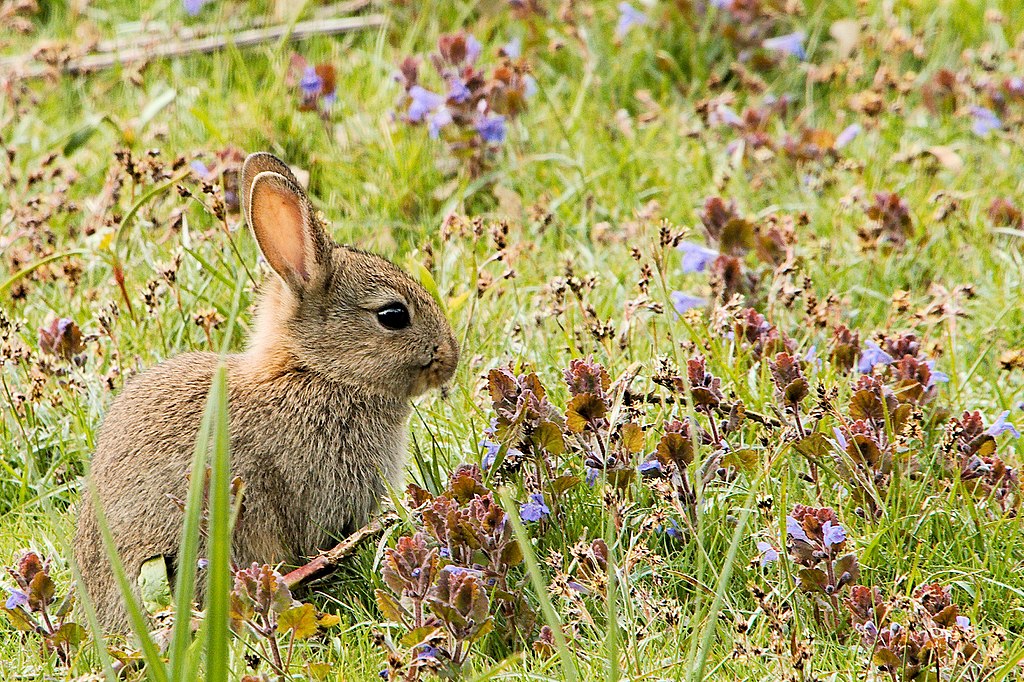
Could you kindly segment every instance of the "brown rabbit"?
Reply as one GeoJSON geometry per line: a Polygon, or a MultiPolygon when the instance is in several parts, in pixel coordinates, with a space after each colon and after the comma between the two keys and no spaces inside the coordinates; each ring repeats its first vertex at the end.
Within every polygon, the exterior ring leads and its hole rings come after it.
{"type": "MultiPolygon", "coordinates": [[[[399,485],[406,454],[405,433],[411,398],[451,380],[460,354],[454,335],[439,306],[423,287],[386,259],[334,243],[287,165],[270,154],[260,153],[248,156],[241,172],[242,211],[266,260],[275,272],[264,285],[248,350],[227,356],[232,473],[245,481],[244,510],[233,535],[232,559],[240,564],[294,562],[311,555],[367,522],[386,489],[384,479],[399,485]]],[[[87,484],[95,489],[131,582],[147,559],[164,555],[172,568],[184,518],[168,495],[185,498],[195,441],[218,356],[212,353],[188,353],[169,359],[130,381],[113,403],[101,429],[87,484]]],[[[84,494],[74,547],[84,581],[105,629],[124,632],[128,626],[126,610],[104,549],[89,494],[84,494]]]]}

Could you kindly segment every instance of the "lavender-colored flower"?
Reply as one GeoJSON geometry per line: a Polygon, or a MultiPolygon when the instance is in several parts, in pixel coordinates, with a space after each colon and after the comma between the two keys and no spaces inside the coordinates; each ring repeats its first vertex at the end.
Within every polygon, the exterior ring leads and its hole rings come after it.
{"type": "Polygon", "coordinates": [[[524,85],[524,95],[526,98],[530,98],[534,96],[538,89],[537,81],[535,79],[532,75],[527,74],[523,79],[524,85]]]}
{"type": "Polygon", "coordinates": [[[813,365],[816,369],[820,369],[822,365],[822,360],[818,357],[817,352],[816,345],[811,345],[808,349],[803,359],[808,365],[813,365]]]}
{"type": "Polygon", "coordinates": [[[427,90],[419,85],[416,85],[409,89],[409,95],[411,100],[407,114],[407,121],[414,123],[419,123],[424,122],[429,114],[443,105],[446,99],[443,96],[427,90]]]}
{"type": "Polygon", "coordinates": [[[1007,81],[1006,86],[1009,93],[1015,96],[1020,97],[1024,96],[1024,78],[1020,77],[1012,77],[1007,81]]]}
{"type": "Polygon", "coordinates": [[[415,659],[423,659],[430,658],[437,659],[440,654],[440,650],[433,646],[426,644],[421,644],[416,647],[416,652],[415,659]]]}
{"type": "Polygon", "coordinates": [[[207,177],[210,172],[209,168],[200,160],[194,160],[189,164],[191,169],[198,175],[203,178],[207,177]]]}
{"type": "Polygon", "coordinates": [[[743,120],[732,108],[724,104],[719,104],[710,111],[709,116],[709,123],[712,125],[742,126],[743,120]]]}
{"type": "Polygon", "coordinates": [[[647,24],[651,21],[648,16],[634,7],[629,2],[619,2],[618,7],[620,14],[615,31],[616,38],[621,39],[625,37],[633,28],[647,24]]]}
{"type": "Polygon", "coordinates": [[[680,291],[673,291],[670,295],[671,302],[677,313],[681,314],[691,309],[703,306],[707,304],[706,299],[690,295],[680,291]]]}
{"type": "Polygon", "coordinates": [[[503,45],[501,49],[505,56],[512,59],[518,58],[521,54],[522,46],[522,40],[518,37],[513,37],[510,41],[503,45]]]}
{"type": "Polygon", "coordinates": [[[596,483],[598,477],[600,473],[601,473],[599,469],[591,467],[586,467],[586,482],[589,487],[593,488],[596,483]]]}
{"type": "Polygon", "coordinates": [[[500,450],[500,445],[490,440],[485,439],[480,441],[478,445],[486,450],[481,460],[481,466],[484,471],[489,470],[494,463],[500,450]]]}
{"type": "Polygon", "coordinates": [[[863,352],[858,362],[858,370],[862,373],[866,374],[871,372],[877,364],[888,365],[894,363],[894,358],[889,354],[880,348],[878,344],[872,341],[867,341],[866,348],[863,352]]]}
{"type": "Polygon", "coordinates": [[[28,596],[22,590],[8,588],[9,596],[5,604],[5,609],[12,610],[22,607],[27,606],[29,602],[28,596]]]}
{"type": "Polygon", "coordinates": [[[189,16],[197,16],[205,5],[211,0],[182,0],[182,4],[184,9],[189,16]]]}
{"type": "Polygon", "coordinates": [[[878,635],[878,630],[876,625],[871,621],[866,621],[862,627],[864,632],[872,639],[876,638],[878,635]]]}
{"type": "Polygon", "coordinates": [[[836,138],[833,145],[835,149],[842,149],[855,139],[862,131],[863,129],[861,125],[857,123],[853,123],[845,128],[839,134],[836,138]]]}
{"type": "Polygon", "coordinates": [[[320,92],[323,85],[323,80],[317,73],[314,66],[307,66],[304,70],[302,78],[299,82],[299,86],[303,94],[307,97],[316,97],[320,92]]]}
{"type": "Polygon", "coordinates": [[[787,536],[795,540],[799,540],[810,543],[810,540],[800,523],[793,516],[786,516],[786,530],[787,536]]]}
{"type": "Polygon", "coordinates": [[[321,97],[320,102],[322,109],[328,109],[332,108],[337,101],[337,92],[333,92],[328,94],[321,97]]]}
{"type": "Polygon", "coordinates": [[[1014,438],[1019,438],[1021,434],[1015,426],[1015,425],[1007,420],[1011,411],[1008,410],[1001,413],[997,420],[983,433],[995,437],[1008,432],[1012,434],[1014,438]]]}
{"type": "Polygon", "coordinates": [[[966,616],[958,615],[955,619],[956,625],[962,630],[969,630],[971,626],[970,618],[966,616]]]}
{"type": "Polygon", "coordinates": [[[209,565],[209,560],[205,558],[199,558],[197,561],[197,568],[200,570],[206,570],[209,565]]]}
{"type": "Polygon", "coordinates": [[[676,540],[679,540],[683,538],[683,534],[677,522],[673,519],[668,519],[668,524],[664,525],[659,525],[656,527],[656,531],[676,540]]]}
{"type": "Polygon", "coordinates": [[[835,442],[842,450],[846,450],[848,446],[848,441],[839,428],[834,426],[833,429],[833,433],[835,437],[835,442]]]}
{"type": "Polygon", "coordinates": [[[756,547],[761,554],[760,559],[760,566],[763,568],[769,564],[778,561],[779,557],[778,551],[769,543],[765,541],[758,541],[756,547]]]}
{"type": "Polygon", "coordinates": [[[793,56],[801,60],[806,59],[806,54],[803,43],[806,38],[806,34],[801,31],[796,32],[772,38],[766,39],[762,42],[762,47],[766,49],[776,51],[788,55],[793,56]]]}
{"type": "Polygon", "coordinates": [[[934,359],[926,362],[926,364],[930,371],[930,376],[927,388],[930,388],[938,383],[949,383],[950,377],[945,373],[934,369],[935,363],[934,359]]]}
{"type": "Polygon", "coordinates": [[[471,65],[475,63],[482,53],[482,46],[479,40],[472,35],[468,35],[466,41],[466,63],[471,65]]]}
{"type": "Polygon", "coordinates": [[[545,503],[543,495],[535,493],[529,496],[530,501],[520,506],[520,516],[523,521],[532,522],[539,521],[550,514],[550,509],[545,503]]]}
{"type": "Polygon", "coordinates": [[[445,107],[441,107],[432,113],[427,117],[427,121],[429,136],[433,139],[439,138],[440,130],[452,122],[452,116],[449,110],[445,107]]]}
{"type": "Polygon", "coordinates": [[[681,268],[684,273],[690,273],[703,272],[709,264],[719,256],[718,252],[695,242],[686,241],[679,244],[677,249],[683,253],[681,268]]]}
{"type": "Polygon", "coordinates": [[[643,462],[638,466],[638,472],[642,475],[640,476],[651,478],[661,476],[664,472],[663,466],[659,460],[655,459],[651,459],[643,462]]]}
{"type": "Polygon", "coordinates": [[[731,7],[733,0],[710,0],[710,5],[718,9],[727,9],[731,7]]]}
{"type": "Polygon", "coordinates": [[[468,100],[471,96],[471,92],[462,80],[458,78],[453,77],[449,79],[449,84],[447,96],[448,100],[457,103],[462,103],[468,100]]]}
{"type": "Polygon", "coordinates": [[[504,142],[506,135],[505,117],[501,115],[491,115],[483,116],[475,125],[477,131],[485,142],[492,143],[500,143],[504,142]]]}
{"type": "Polygon", "coordinates": [[[1001,129],[1003,124],[1001,120],[996,113],[987,108],[979,106],[973,106],[968,110],[973,121],[972,126],[972,131],[977,135],[981,137],[986,137],[992,131],[1001,129]]]}
{"type": "Polygon", "coordinates": [[[846,538],[845,530],[838,524],[833,524],[829,519],[822,525],[823,543],[827,549],[845,542],[846,538]]]}

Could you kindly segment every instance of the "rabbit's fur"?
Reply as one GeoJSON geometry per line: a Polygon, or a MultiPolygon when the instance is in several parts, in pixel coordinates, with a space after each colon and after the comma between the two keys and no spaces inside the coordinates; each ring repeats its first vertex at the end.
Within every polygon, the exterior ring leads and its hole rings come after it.
{"type": "MultiPolygon", "coordinates": [[[[276,272],[263,284],[253,336],[246,352],[227,356],[232,472],[244,481],[243,511],[233,534],[232,559],[239,564],[293,562],[312,555],[367,522],[386,488],[382,476],[399,485],[406,454],[405,433],[411,398],[450,380],[458,362],[458,344],[439,306],[421,285],[384,258],[333,243],[287,165],[268,154],[253,154],[246,161],[241,175],[242,209],[266,260],[276,272]],[[377,312],[398,302],[408,310],[410,326],[396,330],[386,329],[377,312]]],[[[110,409],[101,428],[87,483],[96,493],[132,584],[146,560],[163,555],[172,564],[180,543],[183,517],[170,496],[185,499],[195,442],[218,357],[212,353],[189,353],[169,359],[129,381],[110,409]]],[[[103,626],[110,631],[127,631],[127,614],[103,545],[89,492],[84,493],[75,542],[76,559],[103,626]]]]}

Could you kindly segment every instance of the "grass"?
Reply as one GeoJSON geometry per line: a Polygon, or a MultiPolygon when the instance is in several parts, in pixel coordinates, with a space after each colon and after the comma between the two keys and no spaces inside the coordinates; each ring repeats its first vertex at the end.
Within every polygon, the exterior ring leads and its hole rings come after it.
{"type": "MultiPolygon", "coordinates": [[[[520,18],[500,2],[387,4],[384,30],[217,53],[29,83],[27,97],[0,97],[0,139],[12,154],[0,164],[0,307],[19,326],[5,348],[27,348],[29,356],[0,366],[0,563],[11,563],[24,546],[52,557],[61,590],[72,581],[64,544],[103,413],[127,376],[182,351],[243,347],[258,275],[255,244],[246,230],[226,231],[192,177],[185,198],[166,179],[127,181],[115,199],[105,200],[105,180],[121,147],[140,159],[159,147],[161,163],[200,155],[208,164],[225,146],[273,152],[309,174],[310,195],[332,223],[335,239],[384,254],[415,273],[430,273],[462,344],[462,362],[447,399],[434,394],[417,401],[410,425],[410,480],[438,493],[457,464],[481,461],[479,441],[493,414],[484,379],[489,369],[513,363],[535,369],[560,408],[569,398],[560,374],[572,358],[593,355],[616,379],[636,364],[645,391],[662,358],[681,366],[696,353],[749,410],[771,415],[778,405],[767,364],[714,331],[722,308],[681,316],[626,304],[640,296],[641,264],[652,266],[648,299],[669,311],[671,290],[710,296],[706,275],[680,273],[678,253],[658,247],[661,218],[704,242],[698,215],[706,197],[721,195],[761,222],[792,220],[796,234],[790,273],[746,262],[767,278],[748,300],[804,352],[814,345],[826,363],[806,370],[812,386],[836,387],[845,407],[853,380],[826,360],[832,322],[841,321],[862,335],[913,329],[949,380],[929,407],[922,436],[908,447],[923,473],[891,484],[878,519],[858,516],[849,481],[828,460],[822,463],[820,495],[806,478],[807,464],[782,434],[750,424],[730,444],[757,451],[757,469],[709,486],[687,542],[642,530],[653,513],[687,521],[643,482],[634,482],[617,531],[599,487],[578,486],[565,494],[557,524],[513,524],[530,547],[521,576],[534,608],[566,626],[567,647],[551,659],[515,652],[494,634],[473,647],[465,679],[774,679],[796,674],[793,659],[804,655],[807,679],[882,678],[864,645],[818,624],[789,563],[762,571],[754,542],[774,538],[795,503],[835,508],[861,565],[860,581],[907,605],[917,586],[940,581],[972,622],[987,663],[976,669],[944,668],[949,679],[1020,679],[1024,622],[1024,537],[1019,519],[967,494],[941,467],[942,413],[979,409],[989,424],[1004,409],[1016,417],[1024,388],[1020,370],[1002,370],[1000,355],[1024,347],[1021,228],[992,223],[986,211],[996,197],[1022,202],[1024,106],[1011,102],[1002,117],[1006,128],[983,137],[972,134],[968,105],[987,105],[982,81],[1021,75],[1024,17],[1012,2],[805,2],[801,16],[783,18],[775,32],[806,31],[808,56],[757,72],[763,93],[728,69],[737,51],[711,19],[685,23],[666,1],[644,10],[660,25],[637,26],[617,45],[615,2],[576,8],[575,30],[550,2],[547,15],[520,18]],[[424,128],[405,125],[392,73],[403,56],[430,54],[440,34],[469,29],[483,42],[485,65],[511,36],[521,37],[538,89],[481,176],[473,178],[424,128]],[[725,92],[736,110],[763,108],[766,94],[793,99],[786,112],[769,120],[763,131],[776,142],[807,127],[837,132],[857,121],[865,130],[833,160],[797,162],[782,153],[736,152],[737,130],[707,125],[703,104],[725,92]],[[543,589],[571,568],[571,547],[605,536],[612,553],[609,600],[577,606],[543,589]],[[287,72],[292,51],[337,68],[339,99],[327,121],[300,108],[287,72]],[[907,203],[914,227],[905,247],[866,248],[858,235],[875,192],[897,192],[907,203]],[[79,363],[56,360],[38,351],[37,331],[56,317],[75,319],[87,339],[79,363]],[[958,106],[935,112],[923,105],[923,90],[941,68],[962,73],[958,106]],[[861,19],[861,46],[844,66],[835,59],[829,29],[837,19],[861,19]],[[852,106],[881,70],[906,87],[881,87],[882,111],[871,117],[852,106]],[[829,326],[817,327],[806,311],[807,293],[787,301],[786,286],[838,301],[829,326]],[[441,232],[451,213],[482,219],[483,234],[441,232]],[[570,274],[595,279],[580,295],[554,293],[570,274]],[[964,315],[917,314],[936,301],[964,307],[964,315]],[[506,222],[508,248],[499,262],[490,229],[506,222]],[[837,64],[846,71],[831,80],[810,78],[807,71],[837,64]],[[213,311],[226,321],[207,332],[193,317],[213,311]],[[971,284],[975,298],[951,300],[941,292],[971,284]],[[936,147],[958,154],[960,166],[927,151],[936,147]],[[613,324],[613,334],[595,338],[594,322],[613,324]],[[159,275],[178,257],[173,283],[159,275]],[[121,267],[131,312],[115,278],[121,267]],[[151,304],[144,297],[150,281],[159,284],[151,304]],[[894,40],[899,29],[920,47],[894,40]],[[892,305],[905,290],[906,308],[892,305]]],[[[342,624],[298,646],[301,663],[326,663],[347,680],[377,679],[385,658],[370,636],[384,622],[374,600],[383,548],[411,530],[406,524],[305,595],[342,624]]],[[[5,54],[25,54],[38,40],[122,35],[143,19],[213,26],[232,18],[264,16],[266,4],[212,3],[190,20],[176,1],[149,6],[122,2],[89,3],[78,15],[59,3],[45,3],[28,36],[0,36],[5,54]]],[[[69,673],[0,617],[0,679],[40,679],[102,670],[95,649],[83,646],[69,673]]],[[[241,674],[243,645],[210,624],[207,635],[220,638],[232,680],[241,674]]],[[[664,402],[644,409],[648,451],[675,409],[664,402]]],[[[1021,465],[1020,441],[1001,435],[998,453],[1011,467],[1021,465]]],[[[505,489],[508,510],[524,499],[522,480],[505,489]]],[[[583,459],[574,454],[568,466],[583,477],[583,459]]]]}

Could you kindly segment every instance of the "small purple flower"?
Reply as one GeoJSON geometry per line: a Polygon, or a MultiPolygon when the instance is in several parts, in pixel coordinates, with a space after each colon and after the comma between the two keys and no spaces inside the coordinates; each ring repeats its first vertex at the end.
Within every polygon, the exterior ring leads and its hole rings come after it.
{"type": "Polygon", "coordinates": [[[635,27],[648,24],[650,20],[648,16],[634,7],[629,2],[619,2],[618,7],[620,14],[615,31],[615,35],[617,39],[622,39],[635,27]]]}
{"type": "Polygon", "coordinates": [[[846,538],[845,530],[838,524],[833,524],[829,519],[822,525],[823,543],[827,549],[845,542],[846,538]]]}
{"type": "Polygon", "coordinates": [[[1020,77],[1012,77],[1007,82],[1006,86],[1008,91],[1013,95],[1019,97],[1024,96],[1024,78],[1020,77]]]}
{"type": "Polygon", "coordinates": [[[476,124],[476,130],[484,141],[490,143],[500,143],[504,142],[506,135],[505,117],[501,115],[492,115],[483,116],[476,124]]]}
{"type": "Polygon", "coordinates": [[[971,625],[970,618],[966,616],[958,615],[955,620],[956,625],[962,630],[966,631],[970,629],[971,625]]]}
{"type": "Polygon", "coordinates": [[[786,530],[787,536],[795,540],[800,540],[804,542],[810,543],[810,540],[800,523],[793,516],[786,516],[786,530]]]}
{"type": "Polygon", "coordinates": [[[762,43],[762,47],[766,49],[775,51],[804,60],[807,56],[803,45],[806,35],[800,31],[796,32],[773,38],[765,39],[762,43]]]}
{"type": "Polygon", "coordinates": [[[691,309],[703,306],[707,304],[707,300],[703,298],[690,295],[680,291],[673,291],[670,295],[671,302],[677,313],[682,314],[691,309]]]}
{"type": "Polygon", "coordinates": [[[461,79],[453,77],[449,81],[449,86],[447,96],[448,100],[457,103],[462,103],[468,100],[472,93],[461,79]]]}
{"type": "Polygon", "coordinates": [[[518,58],[521,54],[522,46],[522,40],[518,37],[513,37],[509,42],[504,45],[501,49],[505,56],[512,59],[518,58]]]}
{"type": "Polygon", "coordinates": [[[479,40],[474,35],[468,35],[466,41],[466,63],[471,65],[475,63],[482,53],[482,46],[479,40]]]}
{"type": "Polygon", "coordinates": [[[972,130],[975,134],[981,137],[985,137],[992,131],[1001,129],[1003,124],[1000,118],[991,110],[987,108],[979,106],[973,106],[968,110],[973,121],[972,130]]]}
{"type": "Polygon", "coordinates": [[[527,74],[524,78],[524,95],[526,98],[530,98],[534,96],[538,89],[537,81],[535,79],[532,75],[527,74]]]}
{"type": "Polygon", "coordinates": [[[200,160],[196,159],[190,163],[190,168],[198,175],[203,178],[205,178],[209,175],[210,171],[208,167],[200,160]]]}
{"type": "Polygon", "coordinates": [[[547,517],[550,513],[550,509],[545,503],[543,495],[535,493],[529,496],[530,501],[520,506],[520,516],[523,521],[532,522],[540,521],[543,518],[547,517]]]}
{"type": "Polygon", "coordinates": [[[486,450],[481,460],[481,466],[484,471],[488,471],[495,461],[500,450],[500,445],[490,440],[485,439],[480,441],[478,445],[486,450]]]}
{"type": "Polygon", "coordinates": [[[29,601],[28,597],[22,590],[8,588],[9,596],[5,604],[5,608],[9,610],[14,610],[20,607],[28,606],[29,601]]]}
{"type": "Polygon", "coordinates": [[[302,78],[299,82],[299,86],[303,93],[307,97],[314,97],[319,94],[323,85],[323,80],[317,73],[314,66],[307,66],[304,70],[302,78]]]}
{"type": "Polygon", "coordinates": [[[200,13],[205,4],[206,4],[212,0],[182,0],[182,4],[184,9],[189,16],[195,17],[200,13]]]}
{"type": "Polygon", "coordinates": [[[756,545],[758,550],[761,554],[760,559],[760,565],[763,569],[769,564],[778,561],[779,557],[778,551],[769,543],[765,541],[759,541],[756,545]]]}
{"type": "Polygon", "coordinates": [[[425,644],[421,644],[416,647],[416,652],[415,659],[421,659],[430,658],[437,659],[440,653],[439,649],[433,646],[425,644]]]}
{"type": "Polygon", "coordinates": [[[719,252],[694,242],[686,241],[679,244],[677,249],[683,253],[681,268],[684,274],[703,272],[709,264],[719,257],[719,252]]]}
{"type": "Polygon", "coordinates": [[[811,345],[807,351],[803,359],[808,365],[813,365],[816,369],[820,369],[822,365],[822,361],[817,354],[816,345],[811,345]]]}
{"type": "Polygon", "coordinates": [[[1021,434],[1012,422],[1007,421],[1010,411],[1008,410],[1001,413],[997,419],[984,433],[987,435],[995,437],[1008,432],[1012,434],[1014,438],[1019,438],[1021,434]]]}
{"type": "Polygon", "coordinates": [[[638,471],[644,478],[652,478],[661,476],[664,472],[663,466],[659,460],[655,458],[642,462],[638,467],[638,471]]]}
{"type": "Polygon", "coordinates": [[[450,112],[446,107],[442,107],[431,113],[427,118],[428,130],[429,136],[433,139],[437,139],[440,134],[440,130],[452,122],[452,117],[450,112]]]}
{"type": "Polygon", "coordinates": [[[407,114],[408,121],[415,123],[419,123],[424,122],[429,114],[443,105],[445,101],[445,97],[427,90],[419,85],[416,85],[409,89],[409,95],[411,100],[407,114]]]}
{"type": "Polygon", "coordinates": [[[586,482],[589,487],[593,488],[596,483],[598,477],[600,473],[601,473],[599,469],[592,467],[586,467],[586,482]]]}
{"type": "Polygon", "coordinates": [[[862,627],[865,633],[872,639],[876,638],[878,635],[878,630],[876,626],[873,621],[866,621],[862,627]]]}
{"type": "Polygon", "coordinates": [[[833,429],[833,433],[835,437],[836,444],[844,451],[848,448],[848,441],[839,428],[834,426],[833,429]]]}
{"type": "Polygon", "coordinates": [[[839,134],[836,138],[833,145],[835,149],[842,149],[855,139],[863,130],[861,125],[857,123],[853,123],[845,128],[839,134]]]}
{"type": "Polygon", "coordinates": [[[865,374],[870,373],[877,364],[888,365],[894,362],[893,357],[880,348],[878,344],[872,341],[866,341],[867,348],[863,351],[858,363],[858,371],[865,374]]]}
{"type": "Polygon", "coordinates": [[[709,124],[716,125],[742,126],[743,120],[732,108],[724,104],[719,104],[709,112],[709,124]]]}
{"type": "Polygon", "coordinates": [[[205,558],[199,558],[197,561],[197,568],[200,570],[206,570],[209,564],[209,560],[205,558]]]}
{"type": "Polygon", "coordinates": [[[935,363],[934,359],[926,362],[926,364],[929,368],[930,372],[930,376],[928,386],[925,388],[930,388],[938,383],[948,383],[950,379],[946,373],[934,369],[935,363]]]}
{"type": "Polygon", "coordinates": [[[683,534],[677,522],[673,519],[668,519],[668,524],[663,526],[659,524],[656,528],[656,531],[676,540],[680,540],[683,538],[683,534]]]}

